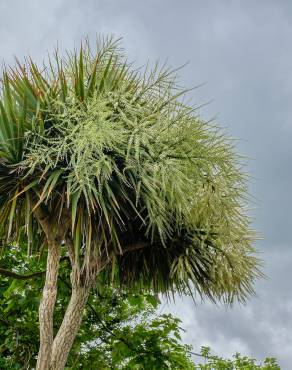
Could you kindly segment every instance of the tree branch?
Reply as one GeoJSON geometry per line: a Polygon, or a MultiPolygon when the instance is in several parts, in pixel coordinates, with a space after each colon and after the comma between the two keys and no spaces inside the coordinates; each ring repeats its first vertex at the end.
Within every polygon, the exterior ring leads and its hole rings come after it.
{"type": "Polygon", "coordinates": [[[33,278],[39,276],[43,275],[46,271],[46,270],[26,275],[22,275],[2,268],[0,268],[0,274],[4,276],[14,278],[12,279],[23,280],[28,280],[33,278]]]}
{"type": "Polygon", "coordinates": [[[31,209],[40,225],[42,228],[46,236],[48,243],[52,242],[52,226],[49,221],[50,216],[48,212],[44,208],[42,204],[38,204],[38,202],[32,194],[28,193],[31,209]]]}
{"type": "MultiPolygon", "coordinates": [[[[20,280],[27,280],[44,275],[46,272],[46,270],[41,271],[37,272],[34,272],[30,274],[25,274],[23,275],[6,269],[0,268],[0,275],[1,275],[15,279],[20,280]]],[[[60,259],[60,261],[67,260],[69,259],[68,256],[62,256],[60,259]]]]}
{"type": "Polygon", "coordinates": [[[66,236],[65,240],[68,252],[69,258],[70,258],[71,266],[73,267],[75,263],[75,258],[74,245],[72,239],[72,238],[67,235],[66,236]]]}

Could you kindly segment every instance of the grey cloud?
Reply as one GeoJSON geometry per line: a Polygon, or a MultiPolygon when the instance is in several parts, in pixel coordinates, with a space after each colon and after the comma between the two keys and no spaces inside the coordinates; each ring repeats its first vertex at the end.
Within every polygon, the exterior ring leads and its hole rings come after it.
{"type": "Polygon", "coordinates": [[[258,244],[270,280],[259,282],[256,286],[259,298],[253,299],[245,306],[226,311],[206,304],[195,307],[188,299],[167,308],[182,315],[187,332],[185,338],[196,346],[210,343],[218,353],[230,354],[236,350],[262,358],[273,353],[278,356],[284,369],[292,369],[291,333],[292,295],[290,284],[292,276],[291,268],[292,224],[291,212],[292,206],[291,186],[292,140],[292,51],[291,47],[292,25],[292,1],[250,0],[197,1],[193,0],[180,1],[166,0],[141,2],[132,0],[108,1],[87,0],[42,1],[32,0],[28,2],[13,0],[0,3],[0,60],[11,63],[14,55],[20,58],[29,53],[39,61],[58,43],[61,50],[71,48],[87,35],[93,40],[98,32],[113,33],[124,38],[123,44],[132,59],[142,66],[148,59],[153,60],[169,58],[169,63],[174,67],[190,62],[180,73],[182,81],[188,88],[205,82],[203,87],[190,94],[197,105],[213,99],[212,103],[202,109],[199,114],[208,119],[216,115],[218,122],[226,127],[232,136],[239,138],[238,150],[252,159],[248,163],[248,169],[254,178],[250,185],[250,191],[257,201],[254,217],[254,226],[265,238],[258,244]]]}
{"type": "Polygon", "coordinates": [[[284,252],[270,251],[266,257],[268,261],[266,268],[266,274],[271,277],[258,283],[256,289],[258,295],[244,306],[236,304],[233,308],[226,308],[219,305],[215,306],[208,302],[195,305],[190,298],[185,298],[182,303],[177,300],[175,305],[171,304],[164,306],[163,312],[170,312],[178,316],[182,319],[185,332],[184,337],[185,341],[193,344],[197,352],[202,345],[209,345],[215,353],[232,356],[237,351],[261,360],[265,357],[277,356],[283,369],[291,369],[291,361],[292,323],[291,319],[292,309],[292,290],[289,283],[284,281],[283,277],[290,275],[292,260],[292,251],[284,248],[284,252]]]}

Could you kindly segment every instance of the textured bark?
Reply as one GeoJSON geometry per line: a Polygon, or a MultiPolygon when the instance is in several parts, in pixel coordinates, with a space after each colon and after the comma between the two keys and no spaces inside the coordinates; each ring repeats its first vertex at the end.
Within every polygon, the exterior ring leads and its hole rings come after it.
{"type": "Polygon", "coordinates": [[[68,211],[65,208],[62,213],[62,221],[59,225],[50,214],[46,206],[38,203],[38,199],[34,195],[30,194],[30,204],[33,212],[40,225],[45,233],[48,245],[48,251],[45,283],[39,308],[40,345],[39,350],[36,368],[36,370],[48,370],[50,366],[53,343],[53,316],[57,294],[57,289],[58,273],[60,258],[60,246],[63,239],[64,239],[70,224],[70,219],[68,215],[68,211]]]}
{"type": "Polygon", "coordinates": [[[42,298],[40,303],[39,310],[40,341],[40,344],[36,369],[39,370],[45,370],[49,369],[51,359],[53,340],[53,316],[55,304],[57,293],[57,284],[58,272],[60,255],[59,244],[49,244],[48,250],[46,274],[45,283],[43,290],[42,298]]]}
{"type": "MultiPolygon", "coordinates": [[[[47,268],[46,281],[43,293],[43,298],[41,302],[39,310],[40,324],[40,348],[37,365],[37,370],[63,370],[66,364],[68,356],[81,324],[84,310],[87,302],[90,291],[97,274],[108,264],[109,260],[108,258],[100,264],[99,269],[91,277],[90,281],[84,285],[84,277],[80,276],[80,272],[77,268],[74,253],[73,245],[71,239],[65,235],[66,228],[61,229],[61,235],[65,237],[71,263],[72,267],[71,279],[72,287],[71,298],[69,303],[61,325],[55,338],[53,338],[53,314],[57,291],[57,281],[58,267],[60,258],[59,253],[59,245],[54,245],[57,241],[62,239],[59,233],[57,238],[52,239],[52,235],[48,232],[50,230],[45,223],[46,219],[38,217],[42,224],[43,229],[47,231],[47,238],[49,242],[54,243],[49,249],[47,268]]],[[[125,253],[146,247],[143,242],[128,246],[122,251],[125,253]]]]}
{"type": "Polygon", "coordinates": [[[66,364],[67,359],[75,338],[77,334],[80,327],[83,315],[84,308],[87,302],[90,291],[91,286],[80,286],[76,285],[73,285],[71,298],[66,311],[63,321],[55,338],[53,344],[52,354],[51,359],[50,370],[63,370],[66,364]]]}

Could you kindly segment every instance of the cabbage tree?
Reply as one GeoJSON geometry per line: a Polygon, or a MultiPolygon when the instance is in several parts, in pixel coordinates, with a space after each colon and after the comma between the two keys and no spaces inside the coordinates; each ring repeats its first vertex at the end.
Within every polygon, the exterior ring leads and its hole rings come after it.
{"type": "Polygon", "coordinates": [[[98,277],[106,284],[138,291],[150,291],[167,295],[188,293],[217,302],[231,303],[235,300],[244,301],[253,291],[253,280],[261,275],[253,244],[255,238],[246,212],[247,190],[241,159],[234,150],[234,143],[218,127],[199,118],[195,109],[184,102],[185,93],[176,83],[176,72],[157,65],[152,69],[136,70],[127,62],[117,40],[103,38],[92,49],[87,41],[77,50],[61,58],[56,51],[41,68],[29,59],[3,71],[0,105],[0,222],[2,243],[17,245],[22,237],[28,241],[28,254],[47,253],[46,277],[39,309],[40,341],[37,369],[63,369],[70,350],[81,323],[84,308],[91,290],[98,277]],[[60,328],[54,333],[53,316],[57,293],[58,270],[60,258],[69,258],[71,266],[72,295],[60,328]]]}

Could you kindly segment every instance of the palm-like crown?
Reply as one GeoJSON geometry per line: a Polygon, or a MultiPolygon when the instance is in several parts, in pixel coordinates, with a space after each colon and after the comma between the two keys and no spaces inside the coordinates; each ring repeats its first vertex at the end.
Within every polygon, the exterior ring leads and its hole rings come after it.
{"type": "Polygon", "coordinates": [[[160,292],[195,291],[202,296],[231,302],[236,298],[243,301],[251,292],[254,278],[260,275],[253,247],[254,235],[249,228],[249,220],[246,214],[246,179],[241,169],[241,159],[235,154],[232,142],[217,127],[198,118],[194,109],[183,102],[184,92],[176,85],[175,72],[157,66],[151,71],[135,71],[125,60],[117,42],[109,38],[98,41],[94,55],[87,42],[78,51],[61,58],[57,55],[41,70],[30,59],[26,64],[4,71],[0,104],[0,218],[3,241],[18,243],[25,231],[31,252],[37,252],[47,241],[34,212],[39,206],[49,219],[52,229],[68,224],[61,244],[71,243],[80,273],[86,280],[96,269],[103,270],[103,278],[131,288],[145,288],[160,292]]]}

